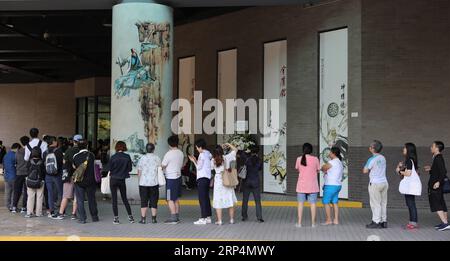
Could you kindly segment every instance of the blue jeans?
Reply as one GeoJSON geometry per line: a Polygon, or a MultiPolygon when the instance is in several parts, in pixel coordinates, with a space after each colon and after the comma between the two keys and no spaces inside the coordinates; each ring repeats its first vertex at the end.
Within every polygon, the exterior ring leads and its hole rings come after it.
{"type": "Polygon", "coordinates": [[[57,211],[54,207],[54,202],[55,196],[56,194],[58,199],[62,199],[63,189],[63,184],[61,176],[59,175],[54,176],[46,175],[45,177],[45,181],[48,193],[48,204],[49,208],[52,212],[56,212],[57,211]],[[57,194],[54,193],[56,192],[57,194]]]}
{"type": "Polygon", "coordinates": [[[405,195],[405,199],[409,212],[409,221],[412,222],[416,223],[418,222],[418,218],[417,209],[415,201],[415,196],[413,195],[405,195]]]}

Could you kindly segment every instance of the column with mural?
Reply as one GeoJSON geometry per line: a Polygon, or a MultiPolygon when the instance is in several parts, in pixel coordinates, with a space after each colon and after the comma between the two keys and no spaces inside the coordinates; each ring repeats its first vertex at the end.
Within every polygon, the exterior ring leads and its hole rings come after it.
{"type": "MultiPolygon", "coordinates": [[[[145,145],[149,142],[156,144],[156,152],[161,158],[168,149],[166,140],[171,134],[170,124],[171,118],[171,112],[173,71],[173,11],[171,7],[154,3],[152,1],[144,2],[123,1],[123,3],[114,6],[113,12],[112,56],[111,131],[111,154],[114,154],[114,144],[120,140],[127,142],[128,151],[135,167],[140,157],[145,151],[145,145]]],[[[134,177],[127,182],[131,183],[129,196],[138,200],[137,182],[134,177]]],[[[134,168],[133,173],[137,173],[134,168]]]]}

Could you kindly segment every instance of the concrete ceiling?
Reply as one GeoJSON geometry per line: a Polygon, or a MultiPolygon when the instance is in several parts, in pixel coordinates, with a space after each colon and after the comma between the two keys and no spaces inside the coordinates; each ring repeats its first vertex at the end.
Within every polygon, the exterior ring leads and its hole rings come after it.
{"type": "MultiPolygon", "coordinates": [[[[102,10],[109,9],[114,5],[121,2],[121,0],[0,0],[0,10],[5,11],[20,11],[43,10],[102,10]]],[[[175,7],[208,7],[231,6],[252,6],[277,5],[308,4],[313,4],[319,2],[319,0],[159,0],[157,2],[175,7]]]]}

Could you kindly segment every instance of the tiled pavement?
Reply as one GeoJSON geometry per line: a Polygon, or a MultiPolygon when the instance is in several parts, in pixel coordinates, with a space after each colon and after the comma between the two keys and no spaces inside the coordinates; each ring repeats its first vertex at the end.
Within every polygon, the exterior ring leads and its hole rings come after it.
{"type": "MultiPolygon", "coordinates": [[[[168,214],[167,206],[163,205],[159,207],[158,224],[129,224],[126,219],[126,214],[123,205],[119,205],[122,224],[113,226],[111,204],[109,200],[104,201],[99,198],[98,202],[100,217],[100,222],[81,225],[71,220],[52,220],[46,217],[26,219],[20,214],[12,214],[4,208],[3,191],[0,191],[0,239],[6,240],[10,237],[42,237],[47,236],[63,238],[74,235],[81,237],[134,238],[190,240],[190,239],[209,240],[264,240],[287,241],[307,241],[311,240],[344,241],[355,240],[359,241],[372,240],[392,241],[401,240],[450,240],[450,231],[444,232],[438,232],[431,227],[439,222],[435,215],[426,210],[419,210],[419,215],[421,228],[416,231],[407,231],[402,228],[408,216],[407,210],[401,209],[388,209],[390,229],[381,230],[366,230],[365,225],[370,219],[370,209],[341,209],[341,225],[337,226],[310,228],[309,209],[305,209],[304,228],[299,229],[295,228],[296,216],[296,208],[290,207],[264,207],[263,212],[265,223],[261,224],[256,222],[254,207],[249,208],[250,222],[240,222],[240,206],[236,211],[236,224],[232,225],[228,224],[228,217],[225,211],[225,217],[226,224],[220,227],[215,225],[197,226],[193,225],[199,214],[199,206],[181,206],[181,223],[177,225],[166,225],[162,223],[168,214]]],[[[265,194],[263,200],[278,201],[295,200],[295,197],[272,195],[265,194]]],[[[139,205],[131,205],[136,219],[139,219],[139,205]]],[[[324,210],[320,208],[318,212],[319,223],[324,221],[324,210]]],[[[190,192],[183,199],[195,199],[195,193],[190,192]]]]}

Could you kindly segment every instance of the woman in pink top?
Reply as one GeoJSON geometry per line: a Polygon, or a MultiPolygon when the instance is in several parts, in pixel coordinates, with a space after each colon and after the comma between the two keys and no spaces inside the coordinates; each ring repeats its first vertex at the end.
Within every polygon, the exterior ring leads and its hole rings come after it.
{"type": "Polygon", "coordinates": [[[311,155],[313,151],[313,146],[306,142],[303,146],[303,156],[298,158],[296,162],[296,168],[299,172],[299,176],[297,185],[298,211],[298,222],[295,226],[299,228],[302,227],[302,219],[303,209],[304,203],[308,200],[310,204],[311,210],[312,223],[312,227],[316,227],[316,205],[319,191],[318,176],[320,169],[320,163],[318,158],[311,155]]]}

